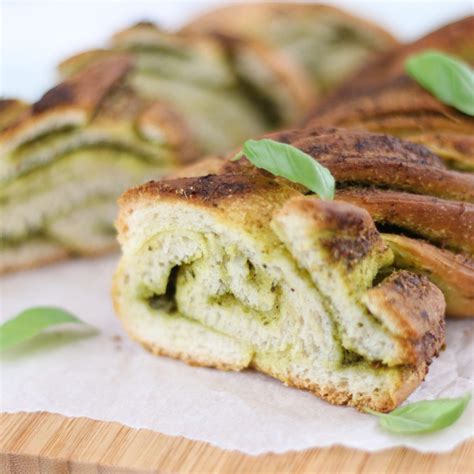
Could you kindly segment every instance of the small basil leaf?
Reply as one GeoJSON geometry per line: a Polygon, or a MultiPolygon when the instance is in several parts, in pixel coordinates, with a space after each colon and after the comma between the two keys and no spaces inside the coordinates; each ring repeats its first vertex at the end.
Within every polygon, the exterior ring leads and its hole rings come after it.
{"type": "Polygon", "coordinates": [[[428,400],[417,402],[400,407],[387,414],[379,413],[366,408],[366,411],[379,417],[379,423],[385,430],[399,434],[412,434],[427,433],[437,431],[449,426],[459,419],[467,406],[471,398],[470,394],[463,397],[450,399],[428,400]]]}
{"type": "Polygon", "coordinates": [[[60,308],[52,307],[33,307],[25,310],[13,318],[7,321],[0,326],[0,351],[6,350],[35,336],[48,327],[65,323],[75,323],[86,324],[69,312],[60,308]]]}
{"type": "Polygon", "coordinates": [[[257,167],[264,169],[274,175],[283,177],[293,182],[303,185],[318,195],[322,199],[333,199],[335,190],[335,181],[329,170],[320,164],[309,155],[295,147],[269,139],[263,139],[261,140],[247,140],[244,144],[242,151],[237,154],[233,159],[237,159],[244,155],[253,164],[257,167]]]}
{"type": "Polygon", "coordinates": [[[421,85],[439,99],[443,103],[450,105],[471,116],[474,116],[474,72],[467,64],[450,55],[434,51],[427,51],[410,57],[406,60],[405,67],[407,73],[421,85]]]}

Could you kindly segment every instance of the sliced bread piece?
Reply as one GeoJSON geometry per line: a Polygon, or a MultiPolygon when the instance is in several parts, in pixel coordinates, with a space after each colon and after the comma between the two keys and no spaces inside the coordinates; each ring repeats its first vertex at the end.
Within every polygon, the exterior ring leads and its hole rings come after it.
{"type": "Polygon", "coordinates": [[[444,299],[442,293],[424,277],[405,271],[398,271],[376,284],[379,271],[393,264],[393,251],[384,243],[367,211],[346,203],[321,201],[313,197],[304,197],[295,189],[268,176],[235,174],[151,182],[128,191],[120,200],[120,212],[117,225],[123,253],[113,284],[114,306],[128,333],[152,352],[181,359],[191,364],[236,370],[253,367],[290,385],[307,389],[332,403],[388,411],[400,404],[423,380],[431,360],[438,352],[444,341],[444,299]]]}

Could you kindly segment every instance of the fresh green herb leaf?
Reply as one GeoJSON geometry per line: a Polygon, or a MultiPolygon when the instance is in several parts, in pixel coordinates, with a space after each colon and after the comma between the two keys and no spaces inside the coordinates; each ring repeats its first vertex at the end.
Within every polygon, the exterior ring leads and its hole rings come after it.
{"type": "Polygon", "coordinates": [[[408,58],[405,64],[405,68],[408,74],[422,86],[433,94],[443,103],[450,105],[471,116],[474,116],[474,72],[469,65],[452,56],[435,51],[426,51],[422,53],[414,55],[408,58]]]}
{"type": "Polygon", "coordinates": [[[295,147],[269,139],[263,139],[259,140],[247,140],[242,149],[232,160],[236,160],[245,155],[248,160],[257,167],[264,169],[277,176],[283,177],[293,182],[298,183],[303,185],[318,195],[322,199],[333,199],[335,190],[335,181],[329,170],[320,164],[309,155],[295,147]]]}
{"type": "Polygon", "coordinates": [[[387,414],[379,413],[366,408],[366,411],[379,417],[379,423],[385,430],[399,434],[410,434],[427,433],[437,431],[449,426],[459,419],[467,406],[471,398],[470,393],[464,397],[449,399],[428,400],[417,402],[400,407],[387,414]]]}
{"type": "Polygon", "coordinates": [[[48,327],[65,323],[75,323],[86,324],[69,312],[60,308],[52,307],[33,307],[25,310],[13,318],[7,321],[0,326],[0,351],[6,350],[35,336],[48,327]]]}

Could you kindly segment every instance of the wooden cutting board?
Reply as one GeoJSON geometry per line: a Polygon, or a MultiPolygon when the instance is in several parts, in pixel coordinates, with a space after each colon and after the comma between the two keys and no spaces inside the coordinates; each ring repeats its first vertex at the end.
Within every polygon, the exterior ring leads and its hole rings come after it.
{"type": "Polygon", "coordinates": [[[474,450],[474,440],[466,442],[448,454],[422,454],[406,449],[393,449],[371,454],[361,451],[337,447],[288,453],[283,455],[268,454],[254,457],[231,451],[224,451],[203,442],[197,442],[178,437],[169,436],[147,430],[132,429],[116,423],[109,423],[83,418],[72,418],[46,413],[20,413],[16,414],[0,414],[0,474],[69,473],[124,473],[128,472],[185,473],[309,473],[404,473],[449,474],[473,472],[474,450]]]}

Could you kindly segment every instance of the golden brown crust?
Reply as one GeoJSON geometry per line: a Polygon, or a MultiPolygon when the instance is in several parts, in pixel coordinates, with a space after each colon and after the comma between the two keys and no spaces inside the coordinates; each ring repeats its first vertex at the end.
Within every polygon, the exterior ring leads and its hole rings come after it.
{"type": "Polygon", "coordinates": [[[229,60],[232,64],[231,68],[235,69],[236,77],[230,80],[241,81],[241,92],[250,85],[240,77],[232,59],[236,57],[255,57],[261,66],[265,67],[267,76],[271,74],[271,79],[266,79],[270,87],[265,91],[255,91],[259,99],[268,96],[270,103],[274,99],[276,103],[281,99],[282,91],[285,98],[282,103],[270,104],[276,115],[277,125],[301,120],[315,104],[316,97],[313,85],[304,72],[284,55],[279,52],[255,40],[221,34],[215,35],[205,35],[197,33],[171,33],[163,30],[151,22],[140,22],[114,34],[111,40],[111,50],[98,49],[78,54],[62,62],[59,66],[61,73],[66,76],[83,68],[92,63],[119,55],[128,55],[135,58],[136,53],[140,53],[140,48],[151,48],[175,50],[178,55],[200,55],[219,58],[225,70],[229,60]]]}
{"type": "Polygon", "coordinates": [[[474,205],[456,201],[448,201],[437,198],[393,191],[358,188],[340,189],[337,193],[337,199],[350,202],[367,210],[375,221],[394,225],[412,232],[433,241],[440,245],[468,252],[474,254],[474,205]]]}
{"type": "MultiPolygon", "coordinates": [[[[262,2],[230,5],[215,9],[194,19],[181,30],[186,34],[215,34],[229,36],[236,38],[255,40],[281,52],[281,55],[287,57],[286,63],[291,70],[298,71],[300,76],[306,76],[318,93],[320,89],[325,90],[332,88],[351,73],[356,66],[362,62],[361,49],[351,56],[349,62],[339,63],[339,74],[331,65],[331,53],[323,54],[320,47],[315,48],[315,54],[319,56],[323,66],[315,66],[314,60],[304,56],[309,56],[308,48],[299,48],[296,41],[291,39],[297,32],[301,24],[301,38],[306,34],[309,46],[312,35],[310,28],[315,30],[315,39],[320,29],[328,35],[332,28],[332,40],[341,31],[342,38],[349,29],[351,39],[347,41],[349,49],[357,43],[360,35],[360,44],[366,51],[366,57],[372,56],[373,52],[389,48],[397,44],[395,38],[377,25],[364,19],[359,18],[332,6],[318,4],[281,2],[262,2]],[[290,40],[284,32],[285,26],[289,31],[290,40]],[[341,64],[346,64],[341,70],[341,64]]],[[[336,49],[336,54],[344,51],[344,45],[336,49]]],[[[333,49],[336,44],[334,40],[333,49]]]]}
{"type": "Polygon", "coordinates": [[[434,153],[447,160],[450,167],[465,171],[474,171],[474,136],[450,132],[433,132],[407,136],[406,139],[412,142],[421,144],[427,147],[434,153]]]}
{"type": "MultiPolygon", "coordinates": [[[[82,52],[81,52],[69,57],[61,62],[58,66],[58,70],[62,78],[65,79],[70,76],[77,74],[77,73],[93,63],[98,62],[111,57],[114,57],[117,53],[113,51],[104,49],[94,49],[82,52]]],[[[127,53],[121,52],[119,55],[123,56],[127,53]]]]}
{"type": "Polygon", "coordinates": [[[425,147],[408,142],[392,136],[370,133],[364,131],[322,126],[322,127],[303,129],[293,129],[269,134],[265,137],[284,143],[290,144],[302,150],[322,162],[330,162],[335,160],[340,156],[376,159],[379,155],[409,163],[422,165],[444,169],[442,161],[425,147]]]}
{"type": "Polygon", "coordinates": [[[345,127],[357,127],[376,132],[392,131],[396,134],[407,133],[410,129],[414,132],[438,128],[442,130],[463,133],[473,132],[474,120],[453,108],[444,104],[406,75],[402,74],[393,78],[355,92],[341,88],[340,92],[320,104],[312,113],[309,126],[331,125],[345,127]]]}
{"type": "Polygon", "coordinates": [[[250,227],[267,225],[274,209],[290,198],[299,194],[294,189],[274,179],[270,176],[237,174],[235,175],[209,175],[191,178],[181,178],[158,181],[152,181],[131,189],[124,193],[119,199],[119,213],[116,223],[120,241],[125,240],[128,234],[128,215],[134,212],[135,206],[140,204],[147,205],[152,205],[158,200],[177,202],[184,200],[187,204],[199,207],[211,208],[225,216],[232,212],[234,221],[250,227]]]}
{"type": "Polygon", "coordinates": [[[45,112],[51,109],[67,106],[78,106],[87,110],[94,110],[106,95],[127,73],[131,68],[133,64],[131,57],[121,55],[117,55],[91,67],[66,80],[50,90],[37,102],[32,106],[32,114],[37,115],[45,112]]]}
{"type": "Polygon", "coordinates": [[[178,200],[183,198],[187,200],[207,206],[216,207],[225,199],[240,198],[248,194],[264,194],[270,191],[274,191],[280,188],[279,184],[271,177],[254,177],[242,175],[208,175],[204,176],[191,178],[181,178],[159,181],[151,181],[140,186],[131,189],[124,193],[119,200],[119,205],[128,205],[141,199],[160,198],[173,198],[178,200]]]}
{"type": "Polygon", "coordinates": [[[314,111],[308,124],[309,128],[325,125],[360,129],[404,137],[408,140],[423,144],[444,159],[448,165],[461,169],[474,169],[473,163],[472,138],[474,131],[474,119],[440,102],[406,76],[400,76],[400,83],[383,84],[375,90],[368,91],[366,95],[362,95],[352,98],[337,97],[324,103],[314,111]],[[405,86],[399,86],[406,81],[405,86]]]}
{"type": "Polygon", "coordinates": [[[30,105],[20,100],[16,99],[0,99],[0,132],[18,120],[22,115],[27,114],[29,109],[30,105]]]}
{"type": "Polygon", "coordinates": [[[444,322],[445,302],[441,291],[425,277],[406,271],[402,270],[393,273],[378,285],[368,290],[363,299],[374,316],[381,319],[383,323],[390,327],[391,331],[402,339],[405,344],[408,358],[416,365],[425,363],[429,365],[433,357],[437,355],[444,343],[444,322]]]}
{"type": "Polygon", "coordinates": [[[395,257],[394,266],[404,268],[417,272],[422,272],[435,284],[442,290],[445,296],[447,307],[446,311],[448,316],[465,318],[474,317],[474,260],[469,257],[438,248],[424,241],[393,234],[384,234],[383,237],[393,250],[395,257]]]}
{"type": "Polygon", "coordinates": [[[419,386],[421,381],[423,381],[428,369],[428,365],[424,365],[416,368],[407,367],[399,378],[397,390],[395,390],[391,393],[373,394],[362,396],[355,400],[353,394],[348,391],[342,390],[336,386],[332,385],[322,386],[309,382],[301,377],[291,377],[284,381],[286,384],[297,388],[307,390],[335,405],[347,405],[352,406],[365,413],[365,407],[382,413],[391,411],[399,405],[419,386]]]}
{"type": "Polygon", "coordinates": [[[383,251],[385,247],[369,213],[363,209],[348,203],[323,201],[318,199],[299,196],[288,201],[279,212],[279,216],[286,216],[299,213],[310,219],[315,233],[323,232],[326,236],[322,244],[329,253],[334,262],[341,263],[348,269],[353,267],[375,249],[383,251]]]}
{"type": "Polygon", "coordinates": [[[59,122],[62,126],[83,124],[96,109],[109,92],[121,82],[131,67],[131,63],[128,57],[119,56],[101,63],[96,64],[61,83],[44,94],[40,100],[32,105],[28,111],[20,116],[17,120],[2,130],[0,134],[0,143],[6,151],[32,138],[39,133],[44,133],[43,127],[49,128],[48,119],[55,128],[59,122]]]}
{"type": "Polygon", "coordinates": [[[286,131],[268,135],[268,137],[281,142],[291,144],[312,156],[329,169],[339,183],[358,183],[368,185],[387,186],[418,193],[470,202],[474,202],[474,175],[445,169],[439,158],[423,146],[404,141],[394,137],[353,130],[320,127],[315,129],[286,131]]]}

